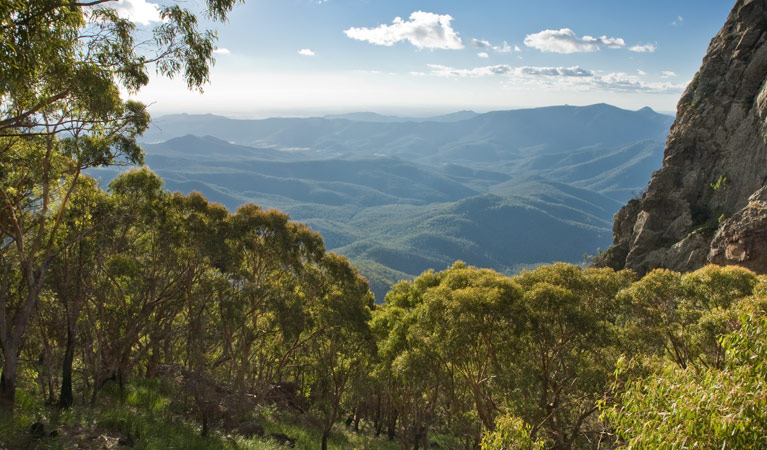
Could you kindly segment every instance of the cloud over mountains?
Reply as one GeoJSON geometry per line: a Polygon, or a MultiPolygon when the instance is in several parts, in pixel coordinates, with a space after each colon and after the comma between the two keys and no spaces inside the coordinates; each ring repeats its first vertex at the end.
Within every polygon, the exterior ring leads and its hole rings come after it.
{"type": "Polygon", "coordinates": [[[478,77],[494,75],[533,76],[575,77],[589,77],[595,75],[591,72],[578,66],[570,67],[533,67],[527,66],[519,67],[515,67],[508,65],[498,65],[479,67],[468,69],[458,69],[449,67],[442,65],[430,64],[429,66],[432,70],[432,75],[451,77],[478,77]]]}
{"type": "MultiPolygon", "coordinates": [[[[626,92],[650,92],[654,93],[679,92],[684,88],[683,84],[664,82],[648,82],[641,77],[621,72],[604,73],[583,68],[579,66],[563,67],[529,66],[512,66],[504,64],[461,69],[437,64],[429,64],[430,72],[426,73],[413,73],[413,75],[427,75],[452,78],[477,78],[493,76],[505,77],[516,84],[520,83],[533,84],[543,84],[555,88],[564,88],[582,90],[590,90],[597,89],[626,92]]],[[[663,78],[669,78],[673,72],[664,73],[663,78]]]]}

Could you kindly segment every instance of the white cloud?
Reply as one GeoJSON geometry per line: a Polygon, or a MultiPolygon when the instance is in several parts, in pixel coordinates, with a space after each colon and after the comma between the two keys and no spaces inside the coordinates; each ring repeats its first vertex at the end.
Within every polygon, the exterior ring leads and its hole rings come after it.
{"type": "Polygon", "coordinates": [[[115,9],[120,17],[128,19],[132,22],[146,26],[153,22],[160,22],[161,20],[159,6],[156,4],[147,2],[146,0],[120,0],[115,3],[108,5],[115,9]]]}
{"type": "Polygon", "coordinates": [[[629,47],[628,50],[633,52],[642,53],[648,52],[651,53],[655,51],[657,47],[653,44],[645,44],[641,45],[639,44],[629,47]]]}
{"type": "Polygon", "coordinates": [[[417,11],[412,13],[407,21],[397,16],[393,21],[392,25],[383,24],[375,28],[362,28],[352,27],[343,32],[350,38],[369,42],[376,45],[391,46],[395,43],[406,40],[419,49],[427,48],[432,49],[460,49],[464,48],[462,40],[449,24],[454,19],[449,15],[440,15],[421,11],[417,11]]]}
{"type": "Polygon", "coordinates": [[[662,71],[661,74],[661,78],[667,78],[676,77],[677,75],[675,72],[671,71],[662,71]]]}
{"type": "Polygon", "coordinates": [[[414,75],[423,76],[427,75],[450,78],[465,78],[500,77],[508,82],[512,86],[534,85],[557,89],[569,89],[581,91],[598,90],[605,90],[627,92],[664,93],[681,92],[685,85],[665,82],[657,83],[646,82],[637,76],[631,75],[621,72],[608,73],[604,74],[586,69],[579,66],[565,67],[551,67],[496,65],[462,69],[441,65],[429,64],[429,73],[417,72],[410,73],[414,75]]]}
{"type": "Polygon", "coordinates": [[[519,48],[515,46],[514,49],[505,41],[504,41],[502,45],[494,47],[494,50],[501,53],[508,53],[514,50],[519,48]]]}
{"type": "Polygon", "coordinates": [[[513,49],[505,40],[502,45],[492,45],[489,41],[473,38],[469,41],[469,45],[475,48],[481,49],[492,50],[501,53],[508,53],[514,51],[520,51],[516,45],[513,49]]]}
{"type": "Polygon", "coordinates": [[[644,71],[640,69],[637,69],[637,73],[641,76],[644,76],[648,74],[644,71]]]}
{"type": "Polygon", "coordinates": [[[527,35],[524,40],[525,45],[539,50],[543,52],[566,53],[591,52],[598,51],[601,47],[616,48],[623,48],[626,44],[622,38],[611,38],[604,36],[597,38],[589,36],[578,37],[570,28],[565,28],[558,30],[545,30],[538,33],[527,35]]]}
{"type": "Polygon", "coordinates": [[[298,50],[298,54],[305,56],[314,56],[316,55],[315,52],[310,49],[306,48],[298,50]]]}
{"type": "Polygon", "coordinates": [[[469,41],[469,45],[476,48],[487,49],[489,49],[493,47],[491,43],[489,41],[485,40],[481,40],[474,38],[473,38],[469,41]]]}
{"type": "Polygon", "coordinates": [[[214,50],[213,49],[213,53],[218,54],[231,54],[231,52],[229,49],[225,48],[218,48],[214,50]]]}
{"type": "Polygon", "coordinates": [[[515,67],[508,65],[499,65],[479,67],[468,69],[457,69],[441,65],[430,64],[429,66],[432,70],[431,75],[443,77],[470,77],[474,78],[487,76],[500,75],[506,75],[522,77],[527,76],[577,77],[586,77],[593,76],[593,73],[577,66],[569,67],[531,67],[527,66],[519,67],[515,67]]]}
{"type": "Polygon", "coordinates": [[[543,52],[564,53],[564,54],[590,52],[598,51],[602,48],[621,49],[626,47],[629,51],[641,53],[647,52],[651,53],[656,50],[656,45],[652,44],[638,44],[627,47],[623,38],[602,36],[597,38],[587,35],[579,37],[569,28],[565,28],[558,30],[545,30],[538,33],[527,35],[524,41],[525,45],[539,50],[543,52]]]}
{"type": "Polygon", "coordinates": [[[594,76],[593,72],[574,65],[573,67],[521,67],[517,69],[517,72],[523,75],[536,76],[567,77],[590,77],[594,76]]]}
{"type": "Polygon", "coordinates": [[[431,70],[430,76],[431,75],[442,77],[470,77],[474,78],[495,75],[502,75],[510,73],[513,69],[513,67],[506,65],[500,65],[479,67],[471,69],[458,69],[442,65],[430,64],[428,66],[431,70]]]}
{"type": "Polygon", "coordinates": [[[666,82],[657,83],[655,82],[646,82],[635,76],[620,72],[615,73],[610,73],[603,75],[599,75],[594,78],[593,86],[615,91],[627,91],[657,93],[680,92],[684,89],[685,85],[681,84],[674,84],[666,82]]]}
{"type": "Polygon", "coordinates": [[[682,16],[677,16],[677,18],[672,21],[671,25],[674,26],[680,25],[683,23],[684,19],[682,16]]]}
{"type": "Polygon", "coordinates": [[[481,58],[488,58],[489,56],[490,55],[486,52],[481,52],[477,53],[477,56],[481,58]]]}
{"type": "Polygon", "coordinates": [[[521,52],[521,50],[516,44],[514,47],[514,51],[517,52],[521,52]]]}

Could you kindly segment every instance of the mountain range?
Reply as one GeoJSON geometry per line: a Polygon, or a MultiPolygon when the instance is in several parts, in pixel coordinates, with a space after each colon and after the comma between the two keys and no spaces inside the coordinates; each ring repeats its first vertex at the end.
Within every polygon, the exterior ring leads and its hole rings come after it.
{"type": "MultiPolygon", "coordinates": [[[[324,236],[326,248],[349,257],[369,280],[379,302],[391,284],[432,268],[442,270],[456,260],[509,273],[553,261],[577,262],[610,244],[612,219],[622,204],[643,189],[652,172],[661,166],[664,142],[673,118],[644,108],[634,112],[602,104],[581,107],[563,106],[482,113],[467,111],[425,119],[401,118],[364,112],[315,118],[277,118],[261,120],[239,120],[211,115],[176,115],[157,117],[143,137],[147,165],[163,177],[169,190],[198,191],[233,210],[247,201],[288,212],[294,220],[305,222],[324,236]]],[[[92,172],[107,181],[118,169],[101,169],[92,172]]]]}

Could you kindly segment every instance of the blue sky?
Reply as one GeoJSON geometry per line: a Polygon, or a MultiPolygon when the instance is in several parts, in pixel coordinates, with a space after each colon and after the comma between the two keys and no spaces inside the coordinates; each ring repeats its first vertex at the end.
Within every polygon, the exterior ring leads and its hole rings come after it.
{"type": "MultiPolygon", "coordinates": [[[[211,83],[202,95],[185,91],[183,82],[155,79],[137,97],[151,104],[152,113],[206,112],[243,117],[310,115],[350,111],[375,111],[383,113],[422,115],[466,109],[481,111],[562,104],[582,105],[603,102],[630,109],[648,106],[660,111],[673,112],[683,89],[698,69],[709,42],[723,24],[734,2],[714,0],[680,1],[585,1],[563,0],[514,1],[400,0],[248,0],[236,6],[227,24],[217,24],[219,49],[211,83]]],[[[151,25],[151,0],[123,0],[118,7],[137,21],[151,25]]]]}

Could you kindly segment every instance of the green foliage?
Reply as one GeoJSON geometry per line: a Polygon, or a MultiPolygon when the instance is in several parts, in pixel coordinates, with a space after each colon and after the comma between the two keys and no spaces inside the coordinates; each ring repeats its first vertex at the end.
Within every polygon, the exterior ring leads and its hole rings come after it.
{"type": "Polygon", "coordinates": [[[530,427],[521,418],[505,415],[496,419],[494,432],[485,434],[482,439],[481,446],[481,450],[541,450],[545,448],[543,442],[532,439],[530,435],[530,427]]]}
{"type": "Polygon", "coordinates": [[[619,294],[618,299],[625,305],[626,313],[624,317],[627,339],[633,354],[667,355],[681,368],[699,364],[719,366],[723,361],[724,351],[718,340],[721,335],[731,331],[736,318],[732,306],[741,299],[751,295],[758,280],[752,272],[738,267],[722,267],[710,265],[694,272],[683,275],[663,269],[656,269],[619,294]]]}
{"type": "Polygon", "coordinates": [[[400,440],[412,444],[424,436],[412,435],[412,429],[443,421],[445,429],[457,436],[478,443],[480,431],[494,432],[500,408],[512,411],[524,423],[531,438],[566,447],[585,445],[585,434],[599,433],[603,426],[595,417],[597,401],[609,391],[613,366],[620,352],[616,322],[621,310],[614,300],[618,292],[631,283],[633,276],[628,272],[614,272],[608,269],[583,269],[567,264],[547,265],[512,278],[458,262],[444,272],[426,272],[412,282],[402,282],[392,287],[383,306],[375,311],[372,327],[379,342],[380,380],[386,379],[392,400],[400,411],[407,411],[409,422],[415,422],[409,433],[400,430],[400,440]],[[439,417],[435,415],[440,408],[446,409],[439,417]]]}
{"type": "MultiPolygon", "coordinates": [[[[121,397],[116,390],[103,396],[101,404],[96,407],[79,406],[63,411],[45,406],[22,391],[17,398],[17,410],[13,418],[7,417],[0,420],[0,444],[12,448],[46,449],[89,448],[104,445],[116,446],[117,440],[131,435],[136,449],[154,449],[158,448],[212,450],[237,449],[262,450],[278,450],[284,447],[267,438],[247,438],[234,434],[213,433],[205,438],[199,437],[199,427],[178,414],[170,405],[176,389],[157,380],[136,378],[126,387],[125,402],[121,404],[121,397]],[[57,436],[34,440],[29,434],[29,426],[36,421],[43,423],[48,431],[57,430],[57,436]]],[[[283,433],[296,439],[296,448],[307,449],[319,449],[322,430],[309,421],[300,421],[289,414],[262,414],[261,419],[267,434],[283,433]]],[[[367,433],[352,433],[348,431],[338,431],[330,435],[329,448],[338,450],[352,448],[393,450],[399,447],[383,438],[377,438],[367,433]]]]}
{"type": "Polygon", "coordinates": [[[721,175],[717,180],[709,185],[709,186],[714,192],[718,191],[722,189],[728,185],[730,181],[728,177],[725,175],[721,175]]]}
{"type": "Polygon", "coordinates": [[[763,317],[742,316],[742,328],[725,336],[722,341],[728,356],[728,364],[723,368],[683,369],[668,363],[657,373],[647,377],[629,380],[616,406],[606,411],[606,416],[615,427],[618,434],[633,449],[663,449],[686,448],[719,449],[723,448],[758,449],[767,446],[767,415],[767,395],[764,384],[767,355],[765,351],[767,320],[763,317]]]}
{"type": "Polygon", "coordinates": [[[645,326],[645,333],[656,338],[647,340],[656,350],[645,349],[617,365],[615,386],[619,393],[616,403],[605,408],[603,416],[615,428],[617,435],[633,448],[641,449],[704,448],[764,448],[765,398],[763,384],[766,355],[762,350],[764,346],[765,306],[764,283],[748,270],[736,267],[707,266],[694,272],[682,275],[656,270],[622,293],[623,297],[652,310],[630,309],[645,326]],[[658,319],[647,323],[648,317],[658,319]]]}
{"type": "MultiPolygon", "coordinates": [[[[148,67],[153,65],[161,75],[172,77],[182,72],[190,88],[199,88],[209,77],[215,33],[198,31],[195,14],[174,4],[161,9],[162,23],[154,29],[152,40],[137,42],[140,30],[103,0],[84,3],[36,0],[32,1],[5,1],[0,3],[0,168],[0,232],[4,237],[0,258],[3,268],[3,286],[18,275],[25,282],[12,291],[4,288],[0,296],[0,342],[3,352],[3,382],[0,386],[0,409],[12,412],[15,400],[19,358],[37,303],[45,297],[47,272],[57,258],[73,247],[86,248],[79,243],[113,218],[107,217],[88,228],[78,227],[66,213],[81,187],[88,191],[82,172],[86,169],[117,164],[143,164],[143,151],[136,140],[149,126],[149,117],[143,104],[121,98],[121,88],[132,94],[148,83],[148,67]]],[[[75,302],[61,301],[65,314],[66,337],[54,336],[66,342],[64,385],[71,385],[74,331],[84,301],[83,282],[65,284],[59,272],[59,291],[77,290],[75,302]]],[[[107,363],[101,370],[109,374],[119,370],[114,359],[126,358],[136,339],[142,339],[141,330],[130,329],[135,322],[118,331],[127,334],[115,347],[105,349],[104,334],[93,340],[101,346],[91,353],[98,354],[96,364],[107,363]]],[[[142,299],[136,292],[120,292],[120,303],[143,328],[154,307],[168,298],[156,291],[142,299]]],[[[125,281],[147,274],[147,267],[115,258],[111,267],[113,277],[101,287],[111,284],[112,293],[136,286],[125,281]]],[[[158,192],[157,186],[143,185],[151,175],[138,173],[124,177],[125,189],[147,193],[158,192]]],[[[231,0],[209,0],[206,4],[210,17],[223,21],[235,2],[231,0]]],[[[137,240],[138,247],[153,245],[146,233],[137,240]]],[[[103,319],[105,311],[115,312],[111,306],[99,308],[103,319]]],[[[43,342],[47,356],[51,341],[43,342]]],[[[155,219],[143,209],[144,219],[155,219]]],[[[157,207],[144,200],[142,207],[157,207]]],[[[80,258],[79,269],[85,268],[84,258],[80,258]]],[[[145,277],[151,285],[158,277],[145,277]]],[[[63,405],[71,403],[71,397],[61,401],[63,405]]],[[[116,198],[122,187],[115,185],[116,198]]]]}

